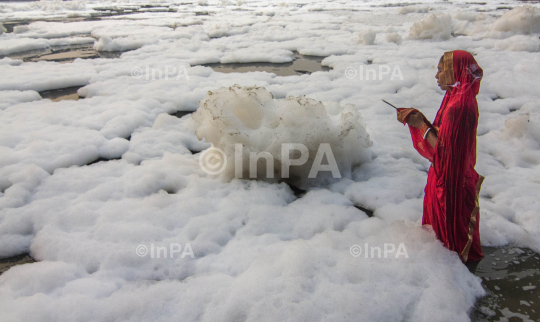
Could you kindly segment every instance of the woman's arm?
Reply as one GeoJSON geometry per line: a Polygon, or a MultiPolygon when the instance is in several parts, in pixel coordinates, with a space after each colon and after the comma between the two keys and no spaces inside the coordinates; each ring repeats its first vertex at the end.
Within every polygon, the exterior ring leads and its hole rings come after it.
{"type": "MultiPolygon", "coordinates": [[[[407,121],[408,124],[413,127],[420,129],[422,129],[422,126],[425,124],[423,116],[418,113],[414,113],[409,116],[409,117],[407,121]]],[[[435,148],[437,143],[437,135],[432,131],[428,129],[427,131],[427,135],[425,138],[433,148],[435,148]]]]}

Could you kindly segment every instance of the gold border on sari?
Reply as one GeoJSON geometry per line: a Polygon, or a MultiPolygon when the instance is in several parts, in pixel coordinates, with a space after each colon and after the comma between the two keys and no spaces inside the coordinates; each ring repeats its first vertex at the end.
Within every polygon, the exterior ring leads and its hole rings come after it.
{"type": "Polygon", "coordinates": [[[453,66],[453,51],[449,51],[451,52],[445,52],[443,56],[443,69],[441,77],[443,85],[451,85],[455,84],[455,78],[453,66]]]}
{"type": "Polygon", "coordinates": [[[479,209],[480,211],[479,202],[479,194],[483,181],[486,178],[480,175],[476,187],[476,196],[475,207],[472,211],[468,229],[468,241],[460,255],[461,258],[464,263],[467,262],[468,256],[473,239],[474,228],[475,228],[477,221],[479,221],[479,209]]]}

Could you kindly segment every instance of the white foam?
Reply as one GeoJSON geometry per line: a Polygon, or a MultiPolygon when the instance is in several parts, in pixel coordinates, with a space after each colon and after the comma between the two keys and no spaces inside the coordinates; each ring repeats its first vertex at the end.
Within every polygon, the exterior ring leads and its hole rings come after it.
{"type": "Polygon", "coordinates": [[[426,18],[419,22],[414,23],[410,30],[409,35],[409,39],[420,39],[447,40],[451,38],[452,24],[452,17],[448,14],[431,14],[426,18]]]}
{"type": "Polygon", "coordinates": [[[398,44],[398,45],[402,43],[403,39],[402,38],[399,34],[394,32],[395,33],[387,33],[385,37],[386,41],[391,42],[398,44]]]}
{"type": "Polygon", "coordinates": [[[6,39],[0,39],[0,55],[6,55],[18,52],[29,51],[33,50],[49,48],[50,47],[49,43],[45,40],[41,39],[17,38],[8,38],[6,39]]]}
{"type": "Polygon", "coordinates": [[[517,7],[506,12],[496,21],[492,24],[491,29],[495,31],[510,32],[521,34],[525,34],[540,33],[540,9],[529,5],[517,7]]]}
{"type": "MultiPolygon", "coordinates": [[[[204,139],[215,147],[224,151],[230,161],[221,176],[229,180],[235,177],[235,171],[240,171],[246,177],[285,179],[301,187],[316,185],[317,180],[309,180],[308,177],[321,144],[330,144],[331,151],[339,168],[337,172],[342,177],[350,177],[352,168],[371,159],[367,149],[372,144],[362,122],[361,116],[351,104],[341,107],[335,103],[324,103],[304,97],[290,97],[280,100],[275,100],[272,94],[261,87],[241,87],[237,85],[231,87],[209,92],[206,98],[200,102],[199,109],[191,116],[196,124],[196,134],[200,140],[204,139]],[[282,174],[282,164],[285,157],[281,155],[283,144],[298,144],[306,146],[309,153],[308,159],[303,166],[291,166],[290,177],[282,174]],[[270,165],[271,177],[266,172],[267,163],[257,162],[257,174],[250,173],[250,154],[266,153],[271,155],[274,162],[270,165]],[[237,160],[235,156],[237,143],[242,144],[244,150],[242,169],[236,170],[237,160]]],[[[331,181],[330,173],[325,171],[323,179],[331,181]]]]}
{"type": "Polygon", "coordinates": [[[521,51],[536,52],[540,51],[540,42],[537,36],[516,35],[509,38],[495,41],[495,48],[500,50],[521,51]]]}
{"type": "Polygon", "coordinates": [[[399,14],[406,15],[404,14],[415,13],[428,13],[429,9],[429,7],[427,6],[416,6],[412,5],[410,6],[403,6],[403,7],[399,9],[399,14]]]}
{"type": "Polygon", "coordinates": [[[458,10],[459,11],[452,16],[453,19],[462,20],[470,22],[473,22],[477,20],[477,14],[474,12],[470,12],[458,10]]]}
{"type": "Polygon", "coordinates": [[[10,91],[0,91],[0,110],[3,110],[15,104],[27,102],[30,102],[41,99],[41,96],[37,92],[33,91],[18,91],[14,90],[10,91]]]}
{"type": "Polygon", "coordinates": [[[375,41],[376,36],[376,32],[371,29],[370,29],[360,33],[360,41],[361,41],[363,45],[373,45],[375,41]]]}

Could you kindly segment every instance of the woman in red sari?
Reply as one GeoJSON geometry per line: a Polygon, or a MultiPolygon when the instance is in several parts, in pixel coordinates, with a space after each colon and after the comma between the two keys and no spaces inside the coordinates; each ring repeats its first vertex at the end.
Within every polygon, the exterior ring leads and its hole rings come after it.
{"type": "Polygon", "coordinates": [[[409,126],[414,146],[420,154],[432,162],[429,170],[424,200],[422,224],[431,226],[439,240],[449,249],[458,253],[463,263],[479,261],[484,257],[480,244],[479,227],[479,212],[478,195],[483,179],[474,169],[476,161],[476,135],[478,120],[478,107],[476,99],[479,89],[483,71],[469,52],[457,50],[450,52],[446,52],[440,60],[436,76],[439,85],[446,93],[432,125],[421,112],[415,109],[398,109],[398,120],[409,126]]]}

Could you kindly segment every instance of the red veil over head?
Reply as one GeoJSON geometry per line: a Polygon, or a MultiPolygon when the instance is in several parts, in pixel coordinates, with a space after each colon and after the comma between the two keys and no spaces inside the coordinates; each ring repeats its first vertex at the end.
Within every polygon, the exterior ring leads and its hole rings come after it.
{"type": "Polygon", "coordinates": [[[476,162],[476,133],[478,121],[478,107],[476,99],[483,73],[471,53],[465,51],[458,50],[450,52],[446,52],[443,57],[443,78],[452,89],[447,91],[433,124],[426,121],[431,129],[437,134],[437,144],[434,149],[423,137],[420,130],[409,126],[415,147],[421,154],[432,162],[425,191],[423,223],[431,225],[437,236],[448,249],[456,251],[464,262],[478,260],[483,258],[478,231],[479,216],[478,195],[483,178],[474,169],[476,162]]]}

